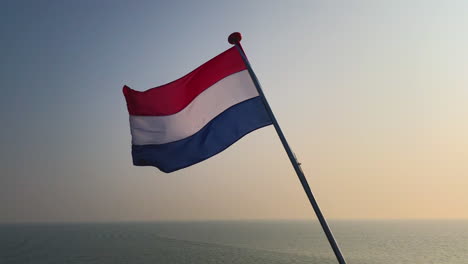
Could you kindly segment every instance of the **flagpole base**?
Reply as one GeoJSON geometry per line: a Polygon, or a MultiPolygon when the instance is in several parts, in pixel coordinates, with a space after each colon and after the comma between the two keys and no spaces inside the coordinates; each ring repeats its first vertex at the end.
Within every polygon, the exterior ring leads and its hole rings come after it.
{"type": "Polygon", "coordinates": [[[228,38],[228,42],[233,45],[236,45],[237,44],[241,41],[242,37],[241,33],[237,32],[233,32],[235,33],[230,34],[228,38]]]}

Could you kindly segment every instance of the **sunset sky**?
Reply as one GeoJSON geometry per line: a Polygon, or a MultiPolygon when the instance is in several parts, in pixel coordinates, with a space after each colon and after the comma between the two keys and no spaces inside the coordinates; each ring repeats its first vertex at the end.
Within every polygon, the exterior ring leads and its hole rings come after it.
{"type": "Polygon", "coordinates": [[[131,159],[131,141],[127,109],[121,88],[125,84],[137,90],[145,90],[177,79],[229,47],[226,38],[232,31],[243,33],[242,43],[282,128],[300,162],[325,216],[330,219],[468,218],[468,1],[326,1],[261,1],[3,1],[0,5],[0,76],[3,84],[0,100],[0,222],[47,221],[106,221],[244,219],[316,219],[273,128],[269,126],[248,135],[225,151],[206,161],[168,175],[150,167],[133,167],[131,159]]]}

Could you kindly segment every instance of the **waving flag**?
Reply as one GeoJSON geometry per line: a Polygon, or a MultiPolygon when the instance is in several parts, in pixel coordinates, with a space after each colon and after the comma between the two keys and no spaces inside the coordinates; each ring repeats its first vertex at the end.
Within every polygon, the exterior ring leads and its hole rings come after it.
{"type": "Polygon", "coordinates": [[[234,32],[228,38],[228,42],[234,46],[204,64],[182,78],[162,86],[156,87],[143,92],[135,91],[124,85],[123,91],[130,116],[130,123],[132,138],[132,154],[134,166],[154,166],[165,172],[171,172],[194,164],[204,160],[222,151],[247,134],[259,128],[272,124],[273,125],[326,236],[339,264],[347,264],[316,201],[301,167],[288,143],[262,90],[259,82],[240,44],[242,37],[239,32],[234,32]]]}
{"type": "Polygon", "coordinates": [[[141,92],[133,90],[127,86],[123,86],[123,92],[126,99],[128,111],[130,116],[130,126],[132,138],[132,152],[133,164],[137,166],[154,166],[165,172],[172,172],[189,166],[202,161],[224,150],[245,135],[259,128],[272,124],[270,117],[248,72],[245,63],[236,47],[232,47],[199,67],[183,77],[170,83],[141,92]]]}

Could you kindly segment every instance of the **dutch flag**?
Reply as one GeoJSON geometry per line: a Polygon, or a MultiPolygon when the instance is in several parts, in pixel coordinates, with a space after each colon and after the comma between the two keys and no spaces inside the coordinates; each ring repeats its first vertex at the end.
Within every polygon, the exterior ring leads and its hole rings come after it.
{"type": "Polygon", "coordinates": [[[187,167],[209,158],[224,150],[245,135],[259,128],[272,124],[271,119],[248,72],[245,64],[236,47],[232,47],[202,65],[183,77],[170,83],[141,92],[124,85],[123,90],[130,118],[130,127],[132,138],[132,152],[133,164],[137,166],[154,166],[167,173],[187,167]]]}

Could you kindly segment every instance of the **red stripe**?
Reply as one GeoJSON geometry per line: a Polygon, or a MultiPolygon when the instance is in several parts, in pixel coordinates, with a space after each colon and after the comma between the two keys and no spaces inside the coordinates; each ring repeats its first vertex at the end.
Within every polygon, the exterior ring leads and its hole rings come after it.
{"type": "Polygon", "coordinates": [[[133,90],[127,86],[123,86],[123,92],[127,102],[127,107],[130,115],[149,115],[153,116],[170,115],[178,112],[184,108],[197,96],[202,92],[220,80],[232,74],[247,69],[235,47],[232,47],[202,65],[183,77],[167,84],[147,90],[142,92],[133,90]]]}

